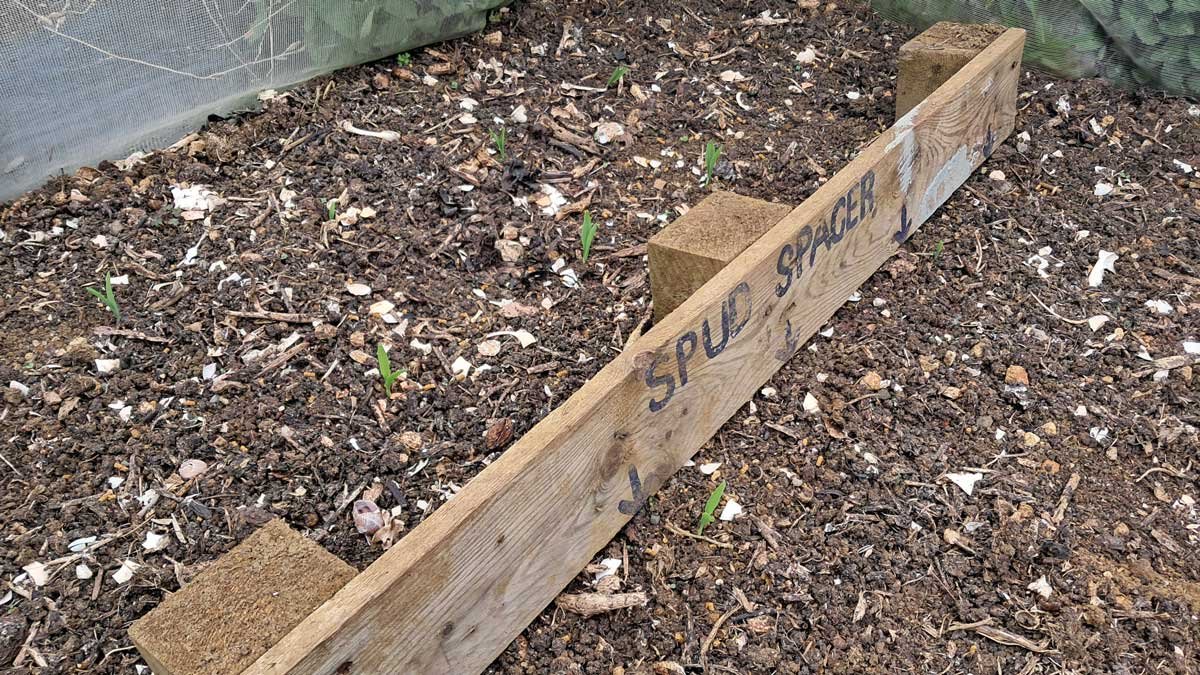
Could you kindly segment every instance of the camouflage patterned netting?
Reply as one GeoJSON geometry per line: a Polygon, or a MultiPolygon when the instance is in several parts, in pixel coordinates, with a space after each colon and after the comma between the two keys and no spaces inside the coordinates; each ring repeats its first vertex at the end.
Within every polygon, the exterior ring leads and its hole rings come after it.
{"type": "Polygon", "coordinates": [[[0,151],[0,201],[38,185],[56,172],[169,144],[202,124],[208,116],[253,107],[257,92],[286,87],[333,70],[482,29],[489,13],[508,0],[0,0],[0,151]]]}
{"type": "Polygon", "coordinates": [[[1200,96],[1200,0],[871,0],[873,7],[886,17],[922,28],[941,20],[969,22],[993,22],[1026,29],[1028,33],[1025,60],[1029,65],[1068,78],[1101,77],[1123,87],[1147,86],[1186,96],[1200,96]]]}

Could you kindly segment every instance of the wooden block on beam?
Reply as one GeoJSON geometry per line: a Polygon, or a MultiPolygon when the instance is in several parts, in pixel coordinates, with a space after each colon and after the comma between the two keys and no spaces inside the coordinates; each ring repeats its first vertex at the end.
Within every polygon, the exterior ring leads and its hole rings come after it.
{"type": "Polygon", "coordinates": [[[194,580],[130,626],[129,633],[135,645],[156,675],[211,675],[241,672],[357,574],[355,569],[279,520],[270,521],[199,574],[194,580]]]}
{"type": "Polygon", "coordinates": [[[902,46],[899,51],[896,96],[896,119],[901,118],[955,74],[1006,30],[1003,26],[939,22],[902,46]]]}
{"type": "Polygon", "coordinates": [[[1008,30],[709,281],[668,316],[636,340],[441,507],[257,659],[243,675],[375,675],[392,674],[455,675],[481,672],[622,528],[656,490],[723,425],[950,196],[1014,129],[1024,30],[1008,30]]]}
{"type": "Polygon", "coordinates": [[[650,239],[647,249],[655,319],[658,323],[751,244],[776,224],[792,210],[791,206],[745,197],[730,192],[716,191],[650,239]]]}

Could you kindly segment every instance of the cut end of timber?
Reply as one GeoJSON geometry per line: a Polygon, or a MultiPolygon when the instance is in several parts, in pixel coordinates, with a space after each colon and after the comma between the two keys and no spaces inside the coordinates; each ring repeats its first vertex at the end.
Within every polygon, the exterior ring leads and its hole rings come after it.
{"type": "Polygon", "coordinates": [[[898,59],[899,70],[897,80],[896,103],[896,118],[901,118],[961,69],[1006,30],[1004,26],[938,22],[900,48],[898,59]]]}
{"type": "Polygon", "coordinates": [[[156,675],[204,675],[240,673],[357,574],[355,569],[279,520],[273,519],[198,575],[194,581],[165,599],[159,606],[132,624],[128,633],[156,675]]]}
{"type": "Polygon", "coordinates": [[[790,205],[773,203],[728,192],[716,191],[650,239],[647,248],[655,321],[659,322],[749,246],[778,223],[794,208],[790,205]]]}

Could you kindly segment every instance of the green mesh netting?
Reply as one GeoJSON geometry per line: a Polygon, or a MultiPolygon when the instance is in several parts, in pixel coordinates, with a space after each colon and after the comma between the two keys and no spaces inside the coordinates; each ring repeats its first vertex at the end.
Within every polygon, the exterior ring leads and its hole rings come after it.
{"type": "Polygon", "coordinates": [[[1067,78],[1102,77],[1124,87],[1147,86],[1186,96],[1200,96],[1200,0],[871,0],[872,6],[887,18],[924,28],[940,20],[982,23],[997,23],[1026,29],[1028,33],[1024,58],[1029,65],[1067,78]]]}
{"type": "Polygon", "coordinates": [[[131,151],[162,147],[201,125],[210,114],[223,114],[253,105],[258,91],[290,86],[325,72],[483,29],[489,13],[510,0],[0,0],[0,201],[17,195],[60,171],[128,155],[131,151]]]}

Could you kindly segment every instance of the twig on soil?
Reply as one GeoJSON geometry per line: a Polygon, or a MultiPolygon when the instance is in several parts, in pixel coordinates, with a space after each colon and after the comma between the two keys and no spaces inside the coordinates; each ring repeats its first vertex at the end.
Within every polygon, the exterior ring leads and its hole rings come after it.
{"type": "Polygon", "coordinates": [[[983,250],[980,235],[978,230],[975,231],[976,251],[977,255],[976,260],[976,264],[974,272],[977,276],[980,274],[983,267],[983,250]]]}
{"type": "Polygon", "coordinates": [[[1041,654],[1059,654],[1057,650],[1049,648],[1049,641],[1035,643],[1029,639],[993,625],[991,617],[968,624],[951,624],[944,632],[952,632],[966,630],[971,630],[979,635],[999,644],[1020,647],[1041,654]]]}
{"type": "Polygon", "coordinates": [[[165,344],[171,341],[164,337],[148,335],[139,331],[128,329],[119,329],[106,326],[95,327],[93,332],[98,336],[116,336],[129,338],[154,343],[160,343],[165,344]]]}
{"type": "Polygon", "coordinates": [[[683,530],[669,522],[665,523],[666,528],[676,534],[687,537],[704,541],[722,548],[733,549],[733,544],[721,542],[708,537],[683,530]]]}
{"type": "Polygon", "coordinates": [[[566,47],[570,39],[570,31],[573,25],[572,21],[566,19],[563,24],[563,28],[559,43],[555,51],[555,58],[561,58],[562,52],[566,47]]]}
{"type": "Polygon", "coordinates": [[[340,128],[345,132],[357,135],[374,138],[387,142],[396,141],[403,137],[399,132],[389,130],[377,131],[364,130],[356,127],[348,121],[341,121],[340,128]]]}
{"type": "Polygon", "coordinates": [[[1078,486],[1081,476],[1077,473],[1073,473],[1070,477],[1061,495],[1055,511],[1052,516],[1052,520],[1055,525],[1059,525],[1065,516],[1070,500],[1078,486]]]}
{"type": "Polygon", "coordinates": [[[1183,470],[1177,469],[1169,465],[1162,467],[1152,467],[1140,475],[1135,481],[1135,483],[1140,482],[1149,475],[1156,473],[1165,473],[1174,477],[1184,479],[1188,479],[1187,472],[1192,467],[1189,461],[1188,467],[1183,470]]]}
{"type": "Polygon", "coordinates": [[[46,568],[56,565],[62,565],[49,573],[51,578],[69,564],[84,557],[89,556],[102,547],[139,531],[154,518],[149,516],[138,524],[126,528],[106,538],[95,541],[79,552],[51,560],[45,563],[46,568]]]}
{"type": "Polygon", "coordinates": [[[1200,285],[1200,278],[1193,277],[1175,273],[1161,268],[1154,268],[1150,271],[1155,275],[1172,282],[1193,285],[1200,285]]]}
{"type": "Polygon", "coordinates": [[[548,118],[543,118],[539,120],[539,125],[547,131],[554,139],[574,147],[579,150],[585,151],[595,155],[601,155],[599,147],[589,138],[573,132],[560,125],[548,118]]]}
{"type": "Polygon", "coordinates": [[[798,440],[802,438],[801,434],[783,425],[772,422],[764,422],[764,426],[765,426],[786,436],[795,440],[798,440]]]}
{"type": "Polygon", "coordinates": [[[599,593],[561,594],[554,600],[557,606],[567,611],[586,617],[626,608],[644,605],[648,603],[648,595],[643,592],[609,594],[599,593]]]}
{"type": "Polygon", "coordinates": [[[0,460],[3,460],[6,465],[19,476],[24,476],[1,452],[0,454],[0,460]]]}
{"type": "Polygon", "coordinates": [[[1057,313],[1052,307],[1048,306],[1035,294],[1031,293],[1031,297],[1052,316],[1072,325],[1083,325],[1088,323],[1088,319],[1079,320],[1075,320],[1064,317],[1057,313]]]}
{"type": "Polygon", "coordinates": [[[187,285],[181,285],[179,289],[170,296],[156,301],[147,306],[148,311],[161,311],[170,307],[178,302],[190,292],[191,287],[187,285]]]}
{"type": "Polygon", "coordinates": [[[274,358],[263,366],[259,373],[259,377],[265,375],[269,372],[285,364],[292,358],[298,354],[306,350],[309,346],[305,340],[296,345],[274,358]]]}
{"type": "Polygon", "coordinates": [[[735,47],[723,52],[710,56],[702,57],[699,61],[706,63],[712,62],[735,53],[741,49],[737,47],[735,47]]]}
{"type": "Polygon", "coordinates": [[[740,609],[740,605],[736,605],[719,617],[708,635],[702,644],[700,652],[700,658],[702,667],[706,673],[708,669],[707,662],[707,654],[720,629],[727,620],[736,612],[740,609]]]}
{"type": "Polygon", "coordinates": [[[341,512],[356,500],[358,496],[366,486],[365,483],[358,486],[353,492],[349,494],[345,500],[332,511],[325,516],[324,523],[328,525],[335,521],[341,512]]]}
{"type": "Polygon", "coordinates": [[[227,315],[240,318],[285,322],[286,323],[310,323],[321,320],[317,317],[300,314],[268,311],[238,311],[235,310],[227,312],[227,315]]]}
{"type": "Polygon", "coordinates": [[[775,549],[779,548],[779,534],[776,530],[765,523],[762,519],[757,516],[752,516],[751,520],[771,548],[775,549]]]}
{"type": "Polygon", "coordinates": [[[1137,377],[1143,377],[1162,370],[1168,371],[1197,363],[1200,363],[1200,355],[1190,354],[1184,354],[1160,358],[1153,361],[1154,368],[1138,371],[1133,374],[1137,377]]]}

